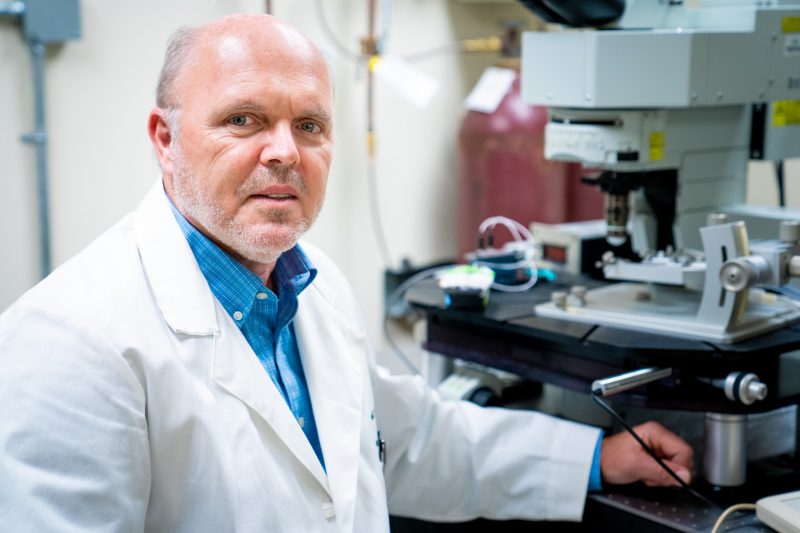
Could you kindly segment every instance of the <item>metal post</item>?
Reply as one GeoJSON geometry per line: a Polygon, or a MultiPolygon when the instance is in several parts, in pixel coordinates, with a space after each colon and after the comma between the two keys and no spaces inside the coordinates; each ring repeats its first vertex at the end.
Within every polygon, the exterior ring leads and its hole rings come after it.
{"type": "Polygon", "coordinates": [[[743,485],[746,480],[747,452],[747,416],[712,413],[706,413],[705,424],[705,445],[703,466],[705,479],[713,485],[725,487],[733,487],[743,485]]]}

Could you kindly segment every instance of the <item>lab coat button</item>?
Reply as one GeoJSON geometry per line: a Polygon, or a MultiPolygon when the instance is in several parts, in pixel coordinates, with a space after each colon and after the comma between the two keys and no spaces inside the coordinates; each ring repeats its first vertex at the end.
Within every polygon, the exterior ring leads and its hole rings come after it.
{"type": "Polygon", "coordinates": [[[322,507],[325,518],[329,520],[335,517],[336,514],[334,506],[332,502],[322,502],[322,507]]]}

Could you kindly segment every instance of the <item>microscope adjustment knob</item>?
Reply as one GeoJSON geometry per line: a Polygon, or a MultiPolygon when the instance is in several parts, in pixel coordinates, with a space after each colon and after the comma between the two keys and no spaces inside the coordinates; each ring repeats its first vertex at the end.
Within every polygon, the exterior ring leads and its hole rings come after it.
{"type": "Polygon", "coordinates": [[[781,221],[779,232],[779,236],[780,240],[786,243],[795,243],[800,241],[800,221],[794,220],[781,221]]]}
{"type": "Polygon", "coordinates": [[[751,405],[757,401],[765,399],[768,393],[768,389],[767,385],[760,381],[759,377],[754,373],[732,372],[726,377],[724,385],[724,389],[726,397],[731,400],[740,402],[745,405],[751,405]]]}
{"type": "Polygon", "coordinates": [[[761,284],[768,283],[771,277],[771,273],[769,265],[765,259],[759,256],[745,256],[725,262],[720,269],[720,282],[725,289],[732,292],[739,292],[745,289],[761,284]]]}
{"type": "Polygon", "coordinates": [[[733,260],[725,263],[720,270],[720,282],[725,289],[732,292],[739,292],[753,285],[755,276],[746,263],[741,262],[737,260],[733,260]]]}

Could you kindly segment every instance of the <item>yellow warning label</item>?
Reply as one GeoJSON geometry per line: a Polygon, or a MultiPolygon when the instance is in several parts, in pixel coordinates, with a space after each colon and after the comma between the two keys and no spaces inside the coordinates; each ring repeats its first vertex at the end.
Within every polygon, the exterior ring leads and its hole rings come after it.
{"type": "Polygon", "coordinates": [[[782,33],[796,33],[800,32],[800,17],[795,16],[793,17],[782,17],[782,33]]]}
{"type": "Polygon", "coordinates": [[[662,160],[664,156],[665,134],[663,131],[655,131],[650,133],[649,161],[658,161],[662,160]]]}
{"type": "Polygon", "coordinates": [[[773,102],[772,123],[773,127],[780,127],[785,126],[800,125],[800,100],[781,100],[773,102]]]}

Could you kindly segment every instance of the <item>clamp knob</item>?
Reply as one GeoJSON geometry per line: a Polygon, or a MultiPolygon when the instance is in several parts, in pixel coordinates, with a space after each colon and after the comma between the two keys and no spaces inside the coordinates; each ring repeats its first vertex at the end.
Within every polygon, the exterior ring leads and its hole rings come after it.
{"type": "Polygon", "coordinates": [[[726,397],[731,400],[740,402],[745,405],[751,405],[756,401],[765,399],[768,393],[768,389],[767,385],[760,381],[757,375],[753,373],[733,372],[726,377],[724,385],[724,389],[726,397]]]}

